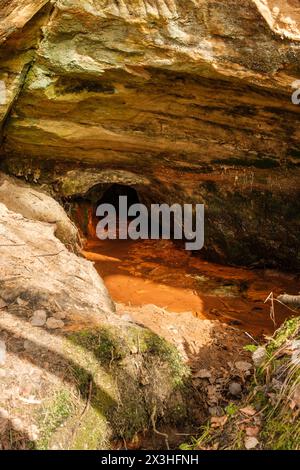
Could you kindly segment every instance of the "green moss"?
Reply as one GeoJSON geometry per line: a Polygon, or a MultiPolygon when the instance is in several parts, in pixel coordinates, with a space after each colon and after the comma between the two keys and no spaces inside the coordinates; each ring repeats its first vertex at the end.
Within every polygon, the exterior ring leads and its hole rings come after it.
{"type": "Polygon", "coordinates": [[[74,409],[74,405],[70,394],[67,390],[63,390],[56,393],[54,398],[49,401],[43,408],[41,414],[38,419],[39,423],[40,431],[40,437],[37,443],[36,447],[37,449],[46,450],[49,448],[49,444],[51,437],[55,432],[67,419],[71,414],[74,409]]]}
{"type": "Polygon", "coordinates": [[[283,345],[287,340],[288,339],[294,336],[297,331],[300,330],[300,324],[299,317],[295,317],[290,319],[286,321],[285,322],[279,330],[278,330],[273,338],[271,338],[270,342],[267,347],[267,353],[270,355],[277,349],[283,345]]]}
{"type": "Polygon", "coordinates": [[[170,344],[162,338],[156,335],[151,332],[146,330],[143,335],[143,339],[142,346],[144,350],[153,355],[159,357],[163,361],[167,362],[170,368],[172,375],[172,380],[174,386],[184,385],[187,378],[189,374],[189,370],[183,362],[177,350],[174,346],[170,344]]]}
{"type": "Polygon", "coordinates": [[[243,348],[244,350],[252,353],[255,352],[258,347],[257,345],[249,344],[250,345],[245,345],[243,348]]]}
{"type": "Polygon", "coordinates": [[[264,442],[264,447],[268,449],[277,450],[300,450],[300,421],[292,417],[292,412],[286,412],[284,416],[274,416],[265,420],[265,424],[262,432],[260,437],[264,442]]]}
{"type": "Polygon", "coordinates": [[[120,406],[117,412],[112,415],[111,420],[117,430],[117,437],[127,440],[131,440],[137,433],[145,431],[149,429],[149,426],[151,426],[148,413],[147,408],[143,402],[140,398],[139,394],[135,393],[131,398],[126,400],[126,404],[120,406]]]}
{"type": "Polygon", "coordinates": [[[69,337],[69,340],[93,353],[96,359],[103,365],[109,365],[114,361],[119,361],[124,358],[128,354],[130,354],[130,349],[122,337],[123,336],[118,335],[116,331],[108,328],[104,328],[93,331],[82,331],[69,337]]]}
{"type": "MultiPolygon", "coordinates": [[[[186,391],[185,384],[189,370],[183,363],[176,349],[151,331],[132,325],[124,329],[106,326],[91,332],[87,330],[72,335],[68,338],[75,349],[75,357],[81,359],[80,367],[72,365],[71,372],[74,376],[81,395],[86,399],[88,395],[89,387],[92,381],[91,407],[108,422],[115,436],[130,440],[137,433],[149,428],[150,416],[155,407],[158,417],[166,413],[166,397],[168,401],[168,414],[170,418],[179,420],[186,415],[186,404],[182,398],[186,391]],[[153,371],[150,378],[150,371],[153,371]]],[[[100,436],[102,440],[106,438],[100,436]]]]}
{"type": "Polygon", "coordinates": [[[99,411],[92,407],[89,407],[78,427],[75,434],[73,441],[71,445],[71,449],[78,450],[87,450],[104,449],[109,447],[108,437],[109,433],[107,421],[106,419],[99,411]]]}
{"type": "Polygon", "coordinates": [[[231,417],[235,415],[236,414],[238,410],[238,406],[235,404],[231,402],[226,406],[225,411],[227,415],[227,416],[231,417]]]}

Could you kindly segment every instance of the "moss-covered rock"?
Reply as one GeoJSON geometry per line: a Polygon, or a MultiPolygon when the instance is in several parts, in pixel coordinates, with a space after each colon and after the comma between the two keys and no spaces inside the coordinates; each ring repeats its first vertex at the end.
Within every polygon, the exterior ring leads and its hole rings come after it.
{"type": "Polygon", "coordinates": [[[73,359],[68,365],[68,385],[64,384],[48,399],[37,413],[37,420],[41,432],[35,448],[42,449],[56,448],[73,449],[91,449],[108,448],[112,439],[130,440],[138,433],[152,429],[152,417],[156,422],[175,423],[188,417],[188,403],[189,389],[187,385],[189,372],[174,347],[148,330],[136,326],[116,325],[107,325],[95,330],[85,330],[69,335],[63,339],[64,357],[73,359]]]}

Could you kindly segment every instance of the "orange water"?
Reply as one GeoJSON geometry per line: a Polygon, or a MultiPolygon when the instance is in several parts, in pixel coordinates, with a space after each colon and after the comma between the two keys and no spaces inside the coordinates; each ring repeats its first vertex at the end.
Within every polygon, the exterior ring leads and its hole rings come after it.
{"type": "MultiPolygon", "coordinates": [[[[299,279],[296,275],[282,273],[271,270],[252,270],[236,267],[224,266],[205,261],[175,245],[172,241],[164,240],[111,240],[101,241],[91,237],[86,243],[83,253],[86,258],[95,262],[96,268],[103,279],[114,301],[134,306],[153,304],[172,312],[191,312],[199,318],[217,319],[231,324],[255,336],[273,333],[275,327],[270,317],[270,303],[263,303],[272,291],[275,296],[284,292],[295,294],[299,291],[299,279]]],[[[292,315],[291,311],[279,304],[275,304],[276,327],[280,325],[284,319],[292,315]]]]}

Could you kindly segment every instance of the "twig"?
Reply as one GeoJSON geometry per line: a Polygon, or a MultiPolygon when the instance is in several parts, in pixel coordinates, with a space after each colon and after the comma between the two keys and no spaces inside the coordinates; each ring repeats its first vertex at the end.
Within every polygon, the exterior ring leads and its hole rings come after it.
{"type": "Polygon", "coordinates": [[[284,303],[282,302],[277,298],[275,299],[274,300],[282,305],[291,311],[297,314],[298,315],[299,313],[300,312],[293,309],[284,303]]]}
{"type": "Polygon", "coordinates": [[[253,337],[253,336],[246,331],[243,332],[253,341],[257,344],[259,344],[253,337]]]}
{"type": "Polygon", "coordinates": [[[271,301],[270,314],[270,318],[272,321],[274,325],[275,328],[276,326],[275,310],[274,307],[274,297],[273,292],[271,292],[264,302],[265,304],[267,301],[271,301]]]}

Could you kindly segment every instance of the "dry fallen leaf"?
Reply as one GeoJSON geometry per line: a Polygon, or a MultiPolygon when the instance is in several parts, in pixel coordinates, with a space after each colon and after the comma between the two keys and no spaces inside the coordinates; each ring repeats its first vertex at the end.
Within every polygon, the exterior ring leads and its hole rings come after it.
{"type": "Polygon", "coordinates": [[[228,419],[228,417],[227,416],[224,416],[220,417],[212,417],[211,420],[211,424],[212,428],[216,428],[224,426],[228,419]]]}
{"type": "Polygon", "coordinates": [[[246,437],[244,442],[246,450],[254,449],[259,443],[259,441],[254,437],[246,437]]]}
{"type": "Polygon", "coordinates": [[[256,410],[251,406],[246,406],[248,407],[241,408],[240,411],[241,412],[246,415],[249,416],[254,416],[256,414],[256,410]]]}
{"type": "Polygon", "coordinates": [[[246,435],[250,437],[254,437],[258,435],[260,430],[261,429],[257,426],[253,426],[255,427],[248,427],[244,430],[246,431],[246,435]]]}

